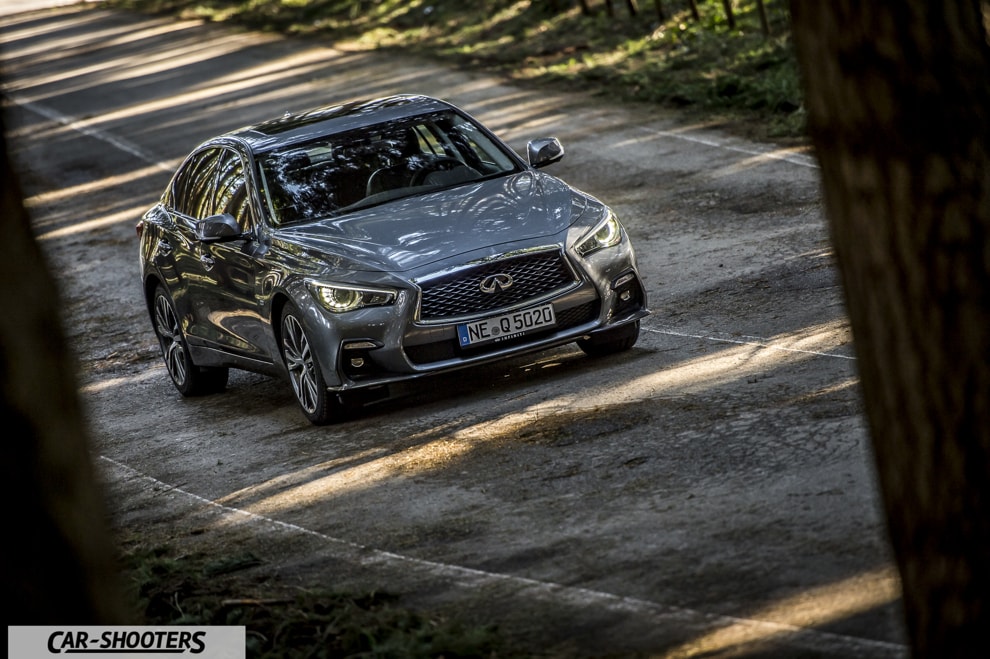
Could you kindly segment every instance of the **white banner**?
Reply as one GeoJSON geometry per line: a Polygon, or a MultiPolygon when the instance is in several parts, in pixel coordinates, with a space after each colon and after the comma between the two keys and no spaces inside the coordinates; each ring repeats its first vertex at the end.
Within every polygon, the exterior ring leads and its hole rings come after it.
{"type": "Polygon", "coordinates": [[[87,659],[113,658],[118,659],[158,656],[187,656],[202,659],[245,659],[246,628],[241,626],[8,626],[8,657],[19,659],[50,658],[57,655],[86,655],[87,659]]]}

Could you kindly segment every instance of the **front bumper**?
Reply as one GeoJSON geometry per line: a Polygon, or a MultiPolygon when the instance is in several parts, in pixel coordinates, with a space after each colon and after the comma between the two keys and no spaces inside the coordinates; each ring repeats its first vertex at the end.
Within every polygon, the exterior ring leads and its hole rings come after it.
{"type": "MultiPolygon", "coordinates": [[[[316,342],[325,379],[330,389],[339,392],[388,384],[503,359],[566,344],[640,319],[648,315],[646,292],[637,271],[631,247],[626,242],[624,247],[581,263],[581,268],[575,267],[575,283],[554,296],[517,304],[512,309],[525,309],[544,304],[553,304],[556,325],[497,342],[461,347],[456,326],[468,320],[501,314],[505,309],[493,310],[467,318],[461,317],[448,322],[423,322],[418,319],[420,300],[418,291],[402,290],[394,306],[363,309],[351,314],[319,319],[322,329],[316,342]]],[[[314,313],[326,316],[326,312],[314,308],[314,313]]]]}

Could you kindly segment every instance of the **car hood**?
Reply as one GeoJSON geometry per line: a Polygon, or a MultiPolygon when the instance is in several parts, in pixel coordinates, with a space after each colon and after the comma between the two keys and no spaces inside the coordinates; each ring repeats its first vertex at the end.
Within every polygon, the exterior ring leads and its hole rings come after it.
{"type": "Polygon", "coordinates": [[[505,177],[461,185],[454,188],[401,199],[302,226],[279,230],[279,237],[303,249],[313,258],[321,258],[340,267],[342,258],[354,262],[353,269],[392,272],[408,271],[458,255],[488,249],[494,253],[500,245],[559,234],[572,224],[587,208],[589,200],[555,177],[538,172],[528,171],[505,177]]]}

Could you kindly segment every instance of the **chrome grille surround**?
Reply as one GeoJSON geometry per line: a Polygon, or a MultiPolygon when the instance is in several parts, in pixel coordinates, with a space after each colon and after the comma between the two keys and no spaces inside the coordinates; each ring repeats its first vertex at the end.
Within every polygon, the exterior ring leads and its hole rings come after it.
{"type": "Polygon", "coordinates": [[[421,290],[418,321],[425,324],[449,323],[542,302],[572,289],[580,284],[580,279],[558,245],[512,252],[469,264],[457,269],[434,274],[416,281],[421,290]],[[491,293],[481,291],[481,280],[499,274],[510,275],[513,285],[491,293]]]}

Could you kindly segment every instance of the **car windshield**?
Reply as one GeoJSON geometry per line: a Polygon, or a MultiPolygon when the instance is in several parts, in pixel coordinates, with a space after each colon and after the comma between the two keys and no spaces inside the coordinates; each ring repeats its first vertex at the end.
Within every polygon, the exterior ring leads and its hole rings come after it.
{"type": "Polygon", "coordinates": [[[265,201],[275,226],[309,222],[405,196],[463,184],[516,171],[519,165],[501,146],[467,118],[452,111],[442,111],[340,133],[267,153],[260,160],[260,173],[265,201]]]}

